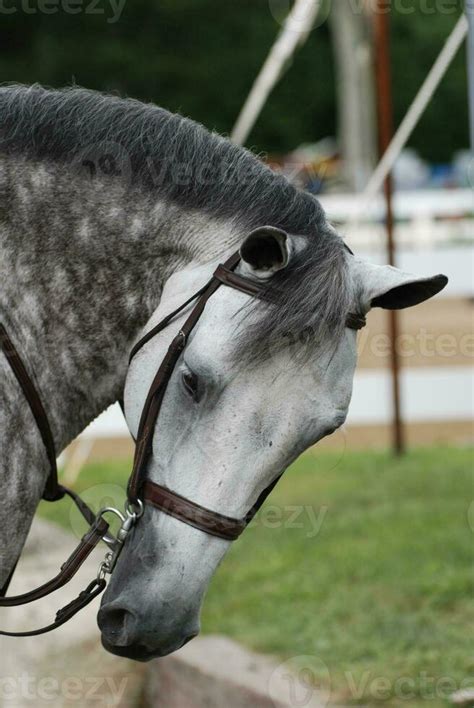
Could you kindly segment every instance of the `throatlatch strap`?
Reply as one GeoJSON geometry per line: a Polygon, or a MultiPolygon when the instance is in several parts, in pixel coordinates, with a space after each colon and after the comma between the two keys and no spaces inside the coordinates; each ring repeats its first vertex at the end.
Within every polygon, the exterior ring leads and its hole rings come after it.
{"type": "MultiPolygon", "coordinates": [[[[16,567],[15,565],[6,581],[0,590],[0,606],[7,607],[26,604],[50,594],[67,583],[74,575],[92,550],[107,533],[109,526],[102,518],[98,519],[90,507],[73,491],[59,484],[54,440],[46,413],[39,395],[32,380],[29,375],[23,362],[4,326],[0,322],[0,344],[7,360],[21,388],[32,413],[44,444],[50,466],[50,470],[43,495],[44,500],[55,501],[62,499],[67,493],[91,527],[71,556],[63,565],[59,574],[54,578],[38,588],[19,596],[5,597],[16,567]]],[[[10,633],[0,631],[0,634],[11,636],[32,636],[49,631],[65,622],[103,590],[105,583],[99,581],[91,584],[77,599],[61,610],[53,624],[39,630],[23,633],[10,633]]],[[[110,544],[110,538],[105,540],[110,544]]]]}
{"type": "Polygon", "coordinates": [[[31,378],[28,373],[24,364],[4,326],[0,322],[0,343],[5,356],[21,388],[33,415],[45,447],[50,466],[50,470],[43,495],[44,500],[55,501],[62,499],[66,494],[70,497],[89,524],[94,524],[96,515],[78,494],[59,483],[58,476],[55,445],[48,418],[40,397],[31,378]]]}
{"type": "Polygon", "coordinates": [[[46,450],[50,466],[50,471],[43,495],[44,499],[50,501],[61,499],[64,495],[64,491],[58,483],[55,445],[48,418],[38,393],[17,351],[4,326],[0,322],[0,334],[1,346],[7,360],[24,394],[35,420],[46,450]]]}

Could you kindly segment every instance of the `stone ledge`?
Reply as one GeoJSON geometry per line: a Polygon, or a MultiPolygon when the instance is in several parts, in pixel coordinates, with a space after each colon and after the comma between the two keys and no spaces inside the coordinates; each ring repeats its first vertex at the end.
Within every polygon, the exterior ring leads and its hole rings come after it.
{"type": "MultiPolygon", "coordinates": [[[[232,640],[218,636],[208,636],[194,640],[173,655],[155,661],[150,664],[146,675],[145,696],[145,705],[161,708],[271,708],[293,708],[301,703],[291,699],[287,668],[283,673],[277,670],[281,664],[273,658],[256,654],[247,650],[232,640]]],[[[299,689],[306,693],[305,708],[325,708],[328,704],[328,696],[314,688],[303,687],[299,689]]],[[[293,673],[292,678],[295,686],[298,679],[293,673]]]]}

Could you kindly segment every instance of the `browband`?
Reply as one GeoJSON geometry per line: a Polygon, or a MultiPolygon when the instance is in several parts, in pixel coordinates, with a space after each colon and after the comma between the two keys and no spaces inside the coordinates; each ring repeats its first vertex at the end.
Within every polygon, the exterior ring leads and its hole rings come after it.
{"type": "MultiPolygon", "coordinates": [[[[268,301],[277,304],[275,297],[271,298],[265,286],[258,283],[238,274],[221,264],[217,268],[214,273],[214,277],[225,285],[241,291],[248,295],[268,301]]],[[[349,313],[346,318],[346,326],[351,329],[358,330],[363,328],[366,324],[366,317],[361,313],[349,313]]]]}

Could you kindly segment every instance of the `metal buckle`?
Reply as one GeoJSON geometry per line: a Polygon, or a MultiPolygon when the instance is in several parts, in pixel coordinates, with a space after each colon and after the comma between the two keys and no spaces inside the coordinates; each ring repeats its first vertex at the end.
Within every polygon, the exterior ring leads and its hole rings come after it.
{"type": "Polygon", "coordinates": [[[137,520],[143,515],[144,511],[144,506],[143,502],[139,499],[136,500],[136,503],[132,503],[127,499],[124,506],[125,512],[128,516],[135,516],[135,520],[137,520]]]}
{"type": "MultiPolygon", "coordinates": [[[[98,512],[97,517],[98,518],[102,517],[105,513],[111,513],[116,515],[120,519],[121,525],[125,520],[125,516],[117,509],[113,507],[104,507],[98,512]]],[[[110,532],[105,534],[102,539],[107,546],[111,549],[114,548],[117,540],[115,536],[110,532]]]]}
{"type": "Polygon", "coordinates": [[[100,563],[97,575],[97,580],[100,581],[104,579],[106,575],[112,573],[122,549],[125,541],[136,522],[143,515],[144,509],[144,503],[138,499],[136,503],[132,504],[127,500],[124,507],[124,513],[113,507],[105,507],[98,512],[98,518],[103,516],[106,513],[111,513],[117,515],[121,522],[121,525],[112,546],[105,556],[104,560],[100,563]]]}

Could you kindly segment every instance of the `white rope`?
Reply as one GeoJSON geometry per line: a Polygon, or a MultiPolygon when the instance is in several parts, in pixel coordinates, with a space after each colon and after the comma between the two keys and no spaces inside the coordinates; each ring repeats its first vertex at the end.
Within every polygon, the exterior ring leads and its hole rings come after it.
{"type": "Polygon", "coordinates": [[[468,23],[465,15],[462,15],[457,23],[404,118],[363,192],[361,204],[346,228],[352,228],[358,224],[366,213],[373,199],[380,191],[387,176],[392,169],[401,152],[407,143],[413,131],[427,107],[440,83],[467,34],[468,28],[468,23]]]}
{"type": "Polygon", "coordinates": [[[286,19],[282,30],[271,50],[262,68],[253,85],[249,95],[239,115],[231,135],[231,140],[238,145],[244,144],[270,94],[280,77],[287,62],[291,57],[299,44],[303,43],[306,39],[318,14],[322,0],[295,0],[294,6],[286,19]]]}

